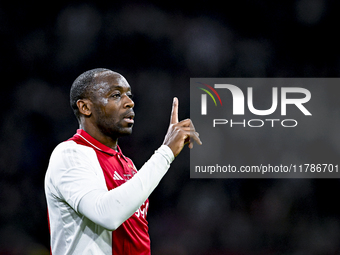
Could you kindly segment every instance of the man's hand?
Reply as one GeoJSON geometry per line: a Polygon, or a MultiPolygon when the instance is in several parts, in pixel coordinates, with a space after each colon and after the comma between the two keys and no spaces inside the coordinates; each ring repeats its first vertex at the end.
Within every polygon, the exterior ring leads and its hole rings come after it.
{"type": "Polygon", "coordinates": [[[166,135],[163,144],[169,146],[173,153],[175,157],[180,153],[183,148],[185,144],[189,143],[189,148],[193,148],[193,143],[192,138],[197,144],[201,145],[202,143],[198,136],[200,135],[195,131],[193,124],[190,119],[186,119],[178,123],[178,99],[175,97],[173,101],[172,111],[171,113],[170,124],[166,135]]]}

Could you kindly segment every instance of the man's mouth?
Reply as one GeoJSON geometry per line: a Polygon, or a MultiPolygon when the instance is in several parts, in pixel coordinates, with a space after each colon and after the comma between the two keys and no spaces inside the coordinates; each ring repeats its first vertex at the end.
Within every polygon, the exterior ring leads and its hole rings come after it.
{"type": "Polygon", "coordinates": [[[128,114],[123,118],[125,122],[132,124],[134,123],[134,115],[135,117],[134,113],[130,113],[128,114]]]}

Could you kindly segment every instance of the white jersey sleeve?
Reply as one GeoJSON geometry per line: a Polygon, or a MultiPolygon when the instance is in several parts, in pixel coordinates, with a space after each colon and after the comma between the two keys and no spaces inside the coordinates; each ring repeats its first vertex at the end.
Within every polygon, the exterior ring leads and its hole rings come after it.
{"type": "Polygon", "coordinates": [[[68,141],[58,145],[52,153],[45,179],[45,191],[53,195],[53,197],[66,202],[78,213],[78,205],[82,197],[89,192],[95,190],[107,190],[99,162],[98,162],[95,151],[91,148],[85,146],[81,146],[72,141],[68,141]]]}

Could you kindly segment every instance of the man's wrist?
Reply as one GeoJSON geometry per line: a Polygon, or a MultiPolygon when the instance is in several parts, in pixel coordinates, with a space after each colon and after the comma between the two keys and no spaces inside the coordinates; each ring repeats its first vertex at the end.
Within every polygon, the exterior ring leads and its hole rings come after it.
{"type": "Polygon", "coordinates": [[[157,151],[159,153],[164,157],[165,157],[167,161],[168,161],[170,165],[175,158],[174,154],[173,153],[173,152],[168,145],[163,145],[165,144],[161,145],[157,151]]]}

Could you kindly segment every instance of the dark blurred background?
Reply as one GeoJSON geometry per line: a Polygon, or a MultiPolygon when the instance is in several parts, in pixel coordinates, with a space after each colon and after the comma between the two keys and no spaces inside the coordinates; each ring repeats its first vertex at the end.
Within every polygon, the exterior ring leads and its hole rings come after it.
{"type": "MultiPolygon", "coordinates": [[[[43,183],[50,154],[56,145],[72,136],[78,127],[69,104],[69,89],[74,79],[81,73],[92,68],[103,67],[118,71],[127,78],[134,94],[136,118],[133,135],[119,140],[123,152],[133,159],[138,169],[162,143],[169,121],[172,97],[177,96],[180,101],[180,119],[189,117],[189,77],[340,77],[339,16],[340,2],[333,0],[240,0],[236,1],[109,1],[105,3],[86,1],[22,2],[0,1],[0,70],[1,74],[0,175],[0,255],[49,254],[49,235],[43,183]]],[[[249,179],[195,180],[189,178],[189,151],[185,148],[150,198],[149,221],[153,255],[206,255],[283,254],[303,255],[312,254],[340,254],[340,210],[338,204],[339,180],[301,179],[249,179]]],[[[340,137],[334,134],[334,144],[323,144],[321,134],[314,140],[335,154],[340,154],[340,137]]],[[[334,94],[334,113],[340,113],[338,95],[334,94]]]]}

